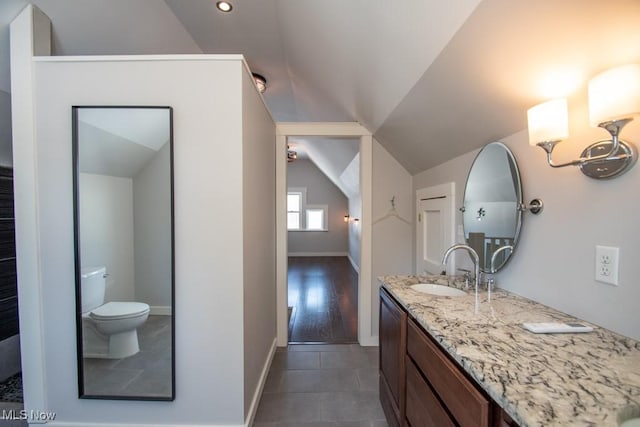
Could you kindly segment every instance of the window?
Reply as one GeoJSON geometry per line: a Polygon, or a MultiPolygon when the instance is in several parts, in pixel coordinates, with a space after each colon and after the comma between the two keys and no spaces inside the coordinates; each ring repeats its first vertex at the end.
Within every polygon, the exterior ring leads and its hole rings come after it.
{"type": "Polygon", "coordinates": [[[307,207],[306,212],[306,230],[326,230],[325,221],[325,217],[326,207],[307,207]]]}
{"type": "Polygon", "coordinates": [[[288,230],[300,230],[301,228],[302,196],[302,192],[287,192],[287,226],[288,230]]]}
{"type": "Polygon", "coordinates": [[[289,188],[287,195],[287,229],[295,231],[327,231],[327,221],[328,205],[306,205],[306,188],[289,188]]]}

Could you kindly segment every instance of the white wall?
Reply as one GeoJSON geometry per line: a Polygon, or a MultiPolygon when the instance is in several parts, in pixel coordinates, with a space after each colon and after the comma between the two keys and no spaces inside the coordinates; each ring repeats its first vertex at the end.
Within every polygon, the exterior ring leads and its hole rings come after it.
{"type": "MultiPolygon", "coordinates": [[[[26,392],[25,408],[56,411],[58,425],[99,423],[123,426],[123,422],[153,425],[239,425],[244,421],[243,336],[243,274],[242,201],[242,136],[241,79],[243,64],[239,57],[183,57],[161,58],[146,57],[91,61],[69,58],[46,58],[16,65],[19,71],[34,65],[33,88],[26,81],[13,85],[12,94],[20,99],[34,89],[34,122],[30,121],[29,103],[20,103],[18,111],[14,108],[14,136],[17,123],[20,130],[14,144],[27,144],[17,157],[16,168],[24,195],[19,201],[22,210],[37,216],[42,221],[24,220],[18,228],[19,246],[37,239],[33,258],[25,259],[21,266],[37,265],[39,275],[20,270],[25,278],[19,285],[29,307],[40,306],[41,310],[21,312],[21,325],[35,319],[23,343],[23,369],[31,372],[26,392]],[[72,189],[71,174],[71,105],[166,105],[174,107],[176,259],[176,400],[172,402],[134,402],[86,400],[77,398],[74,302],[72,189]],[[31,149],[37,158],[37,168],[28,154],[31,149]]],[[[29,37],[23,28],[11,38],[20,47],[20,37],[29,37]]]]}
{"type": "Polygon", "coordinates": [[[275,125],[264,103],[257,93],[253,79],[245,69],[242,84],[243,114],[242,142],[243,160],[242,195],[244,274],[243,286],[244,312],[244,341],[243,345],[244,367],[244,411],[245,419],[256,409],[259,402],[262,382],[266,380],[269,365],[276,343],[276,234],[275,133],[275,125]]]}
{"type": "Polygon", "coordinates": [[[133,179],[133,205],[135,268],[135,301],[144,302],[154,307],[171,308],[171,206],[170,145],[168,141],[133,179]]]}
{"type": "Polygon", "coordinates": [[[393,274],[411,274],[413,270],[412,239],[414,232],[414,226],[406,223],[394,217],[382,219],[391,209],[391,199],[395,196],[395,209],[400,216],[413,224],[413,197],[411,189],[412,177],[374,138],[373,142],[372,221],[372,290],[371,294],[372,302],[372,335],[378,335],[379,305],[379,289],[380,283],[377,279],[380,275],[393,274]]]}
{"type": "Polygon", "coordinates": [[[105,301],[133,301],[135,277],[134,260],[133,179],[83,173],[79,173],[79,198],[80,202],[79,211],[80,219],[81,259],[82,267],[95,266],[105,266],[108,274],[106,283],[105,301]]]}
{"type": "MultiPolygon", "coordinates": [[[[624,175],[612,180],[599,181],[588,178],[575,167],[553,169],[546,164],[545,154],[540,148],[528,146],[526,130],[506,137],[502,140],[514,153],[520,169],[525,202],[537,197],[544,199],[544,212],[536,216],[525,212],[520,240],[512,259],[506,267],[496,275],[498,286],[635,339],[640,339],[640,318],[637,314],[637,303],[640,299],[638,280],[640,276],[640,240],[640,200],[637,195],[640,184],[640,166],[636,166],[624,175]],[[594,281],[595,245],[620,247],[620,285],[616,287],[594,281]]],[[[561,143],[554,154],[557,162],[573,160],[588,143],[607,138],[603,130],[588,127],[586,88],[569,100],[570,139],[561,143]]],[[[414,176],[414,189],[454,180],[459,188],[464,188],[466,174],[478,150],[474,151],[414,176]]],[[[635,120],[622,131],[622,138],[640,143],[640,120],[635,120]]],[[[456,206],[461,206],[461,190],[456,206]]],[[[461,215],[457,214],[457,223],[461,225],[461,215]]]]}
{"type": "Polygon", "coordinates": [[[0,90],[0,166],[6,166],[10,167],[13,163],[12,158],[12,146],[11,141],[12,137],[11,130],[11,94],[4,91],[0,90]]]}
{"type": "Polygon", "coordinates": [[[288,251],[290,255],[321,254],[333,254],[337,253],[346,254],[348,250],[348,226],[343,220],[349,209],[347,199],[340,189],[310,160],[300,159],[287,165],[287,188],[306,188],[306,205],[328,205],[327,220],[328,231],[288,231],[288,251]]]}

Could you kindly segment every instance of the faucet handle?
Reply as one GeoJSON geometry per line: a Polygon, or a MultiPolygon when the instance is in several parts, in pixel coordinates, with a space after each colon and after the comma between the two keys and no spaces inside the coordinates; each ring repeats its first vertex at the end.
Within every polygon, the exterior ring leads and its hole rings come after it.
{"type": "Polygon", "coordinates": [[[488,302],[491,302],[491,293],[493,289],[495,286],[495,280],[493,277],[489,277],[486,282],[487,290],[487,298],[488,302]]]}
{"type": "Polygon", "coordinates": [[[473,277],[472,272],[471,270],[463,268],[458,268],[457,270],[464,273],[464,275],[465,279],[469,280],[470,279],[473,277]]]}
{"type": "Polygon", "coordinates": [[[465,289],[468,289],[470,284],[471,278],[472,280],[472,275],[470,270],[462,268],[458,268],[457,270],[463,272],[464,274],[465,285],[465,289]]]}

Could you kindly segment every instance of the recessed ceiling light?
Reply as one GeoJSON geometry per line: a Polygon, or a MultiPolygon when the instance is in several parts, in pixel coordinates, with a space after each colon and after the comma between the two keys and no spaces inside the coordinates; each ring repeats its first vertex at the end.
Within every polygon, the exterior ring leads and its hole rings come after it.
{"type": "Polygon", "coordinates": [[[216,4],[216,6],[220,11],[225,12],[230,12],[233,8],[232,4],[230,2],[226,1],[219,1],[216,4]]]}
{"type": "Polygon", "coordinates": [[[232,4],[230,2],[226,1],[219,1],[216,3],[216,7],[221,11],[227,13],[225,12],[230,12],[233,8],[232,4]]]}

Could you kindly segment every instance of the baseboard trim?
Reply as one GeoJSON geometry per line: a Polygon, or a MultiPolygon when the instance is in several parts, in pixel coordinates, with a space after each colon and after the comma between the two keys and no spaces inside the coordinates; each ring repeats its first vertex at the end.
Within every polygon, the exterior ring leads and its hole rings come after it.
{"type": "Polygon", "coordinates": [[[379,346],[379,336],[369,336],[371,337],[366,337],[359,340],[359,344],[364,347],[372,346],[373,347],[379,346]]]}
{"type": "Polygon", "coordinates": [[[348,256],[348,252],[291,252],[287,254],[289,255],[287,256],[305,257],[336,257],[340,256],[341,257],[348,256]]]}
{"type": "Polygon", "coordinates": [[[358,274],[360,274],[360,272],[359,268],[353,259],[350,254],[347,254],[348,259],[350,262],[353,268],[356,272],[358,274]]]}
{"type": "Polygon", "coordinates": [[[245,422],[244,427],[250,427],[253,423],[257,410],[267,378],[277,347],[277,338],[274,338],[265,364],[262,371],[259,382],[254,394],[249,411],[246,418],[245,422]]]}
{"type": "Polygon", "coordinates": [[[150,309],[150,315],[165,315],[170,316],[172,313],[172,307],[170,306],[151,306],[150,309]]]}

